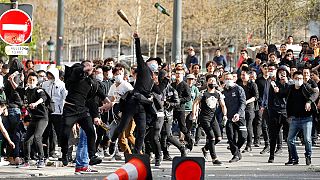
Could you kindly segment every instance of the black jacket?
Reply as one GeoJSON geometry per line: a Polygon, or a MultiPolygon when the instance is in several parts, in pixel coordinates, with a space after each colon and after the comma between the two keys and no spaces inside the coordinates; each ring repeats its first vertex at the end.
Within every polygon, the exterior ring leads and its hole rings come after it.
{"type": "Polygon", "coordinates": [[[229,120],[231,120],[235,114],[239,114],[240,118],[244,119],[245,117],[246,99],[245,93],[243,89],[243,88],[238,85],[233,86],[235,87],[225,88],[223,92],[223,93],[225,96],[225,102],[227,109],[227,116],[229,120]]]}
{"type": "Polygon", "coordinates": [[[184,81],[183,81],[178,84],[175,83],[175,82],[170,85],[178,92],[178,93],[180,101],[180,104],[174,108],[174,111],[184,111],[185,109],[185,103],[191,100],[191,92],[190,88],[186,82],[184,81]]]}

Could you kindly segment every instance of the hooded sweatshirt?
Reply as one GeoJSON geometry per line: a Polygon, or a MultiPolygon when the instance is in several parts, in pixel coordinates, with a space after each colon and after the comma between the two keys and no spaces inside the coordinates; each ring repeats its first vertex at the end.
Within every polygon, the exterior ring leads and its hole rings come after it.
{"type": "Polygon", "coordinates": [[[42,83],[42,88],[48,93],[55,105],[55,110],[52,114],[60,115],[63,113],[63,109],[64,101],[67,95],[67,91],[65,87],[65,83],[60,80],[59,77],[59,71],[57,68],[53,67],[51,67],[47,72],[54,76],[54,80],[49,80],[42,83]]]}

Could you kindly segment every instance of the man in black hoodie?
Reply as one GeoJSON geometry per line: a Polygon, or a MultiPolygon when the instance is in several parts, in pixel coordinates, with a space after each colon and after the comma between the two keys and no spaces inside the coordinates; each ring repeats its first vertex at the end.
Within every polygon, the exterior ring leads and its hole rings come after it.
{"type": "Polygon", "coordinates": [[[146,131],[146,114],[151,112],[152,107],[151,106],[153,102],[152,100],[151,93],[156,86],[153,79],[153,73],[158,70],[158,65],[161,60],[154,58],[155,59],[150,59],[145,63],[141,53],[140,39],[136,33],[134,35],[136,47],[137,65],[137,76],[136,81],[134,85],[134,90],[128,94],[123,105],[122,111],[122,115],[120,123],[112,135],[109,149],[109,153],[113,154],[115,150],[115,144],[116,140],[121,132],[126,129],[130,122],[133,117],[136,124],[136,137],[134,149],[134,153],[140,153],[142,149],[146,131]]]}
{"type": "Polygon", "coordinates": [[[88,144],[88,152],[90,160],[89,164],[92,165],[100,163],[102,161],[95,154],[95,132],[92,119],[90,115],[88,107],[86,105],[86,101],[92,97],[98,95],[100,99],[104,99],[105,104],[104,109],[111,108],[111,104],[109,100],[104,93],[97,93],[99,89],[99,86],[97,82],[92,80],[90,76],[93,70],[92,63],[89,61],[85,61],[81,64],[76,64],[71,67],[73,68],[66,67],[65,82],[68,93],[65,104],[63,114],[63,128],[61,136],[61,141],[62,161],[65,166],[68,164],[67,151],[68,153],[68,141],[72,127],[77,122],[85,132],[87,136],[88,144]]]}

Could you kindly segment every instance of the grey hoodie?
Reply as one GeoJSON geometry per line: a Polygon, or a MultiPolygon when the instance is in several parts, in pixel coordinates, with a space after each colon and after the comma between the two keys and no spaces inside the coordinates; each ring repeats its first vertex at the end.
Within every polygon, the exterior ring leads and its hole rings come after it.
{"type": "Polygon", "coordinates": [[[49,95],[52,99],[55,105],[55,111],[51,114],[55,114],[62,115],[63,111],[63,109],[64,101],[67,95],[67,91],[65,87],[65,83],[60,80],[59,77],[59,71],[58,69],[54,67],[50,67],[47,72],[53,75],[55,79],[54,81],[46,81],[42,83],[42,87],[49,95]]]}

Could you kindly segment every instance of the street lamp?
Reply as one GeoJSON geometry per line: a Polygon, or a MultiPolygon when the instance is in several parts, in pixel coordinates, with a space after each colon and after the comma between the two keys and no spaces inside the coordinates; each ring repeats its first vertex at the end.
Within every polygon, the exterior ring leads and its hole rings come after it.
{"type": "Polygon", "coordinates": [[[47,43],[49,54],[49,60],[51,63],[52,59],[52,53],[54,52],[55,48],[54,41],[53,41],[51,36],[50,35],[50,39],[47,43]]]}

